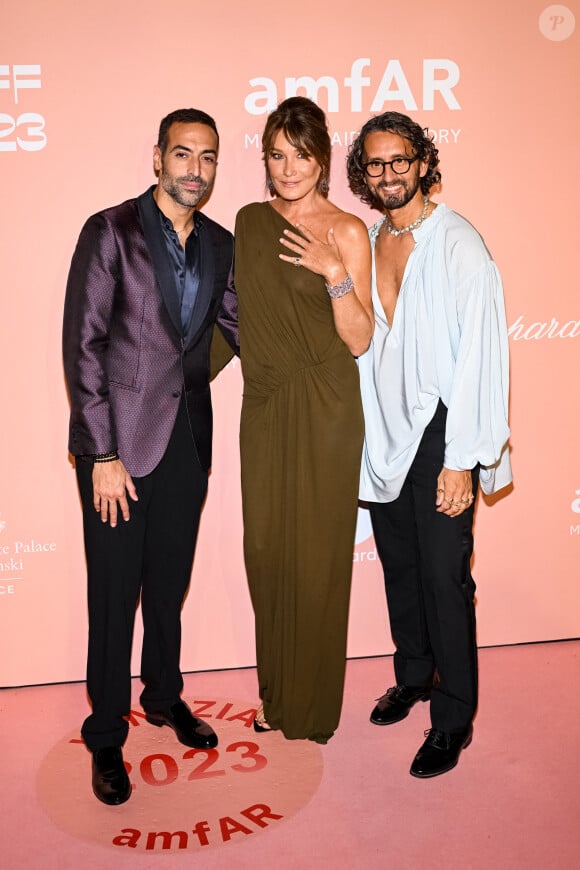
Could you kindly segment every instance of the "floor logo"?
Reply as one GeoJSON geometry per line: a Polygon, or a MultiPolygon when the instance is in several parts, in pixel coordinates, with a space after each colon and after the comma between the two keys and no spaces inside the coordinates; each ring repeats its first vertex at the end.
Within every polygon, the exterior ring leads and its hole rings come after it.
{"type": "Polygon", "coordinates": [[[109,846],[119,852],[168,853],[198,853],[227,842],[240,842],[280,824],[307,804],[319,786],[323,770],[322,751],[318,745],[309,741],[288,741],[278,732],[256,734],[251,726],[256,709],[241,701],[229,699],[190,700],[192,711],[210,722],[218,734],[219,746],[211,750],[193,750],[181,745],[170,728],[155,729],[146,723],[142,712],[131,712],[129,738],[124,746],[124,757],[133,787],[131,799],[120,807],[109,807],[97,802],[90,788],[90,756],[77,734],[66,736],[49,752],[40,769],[37,782],[39,802],[57,826],[77,838],[109,846]]]}

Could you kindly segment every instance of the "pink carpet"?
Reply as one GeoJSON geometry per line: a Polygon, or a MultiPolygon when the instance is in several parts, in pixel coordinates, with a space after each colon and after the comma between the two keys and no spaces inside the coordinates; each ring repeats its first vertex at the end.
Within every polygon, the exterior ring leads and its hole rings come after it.
{"type": "Polygon", "coordinates": [[[407,770],[429,724],[427,705],[418,704],[404,722],[381,728],[367,722],[374,701],[392,682],[392,658],[349,661],[341,729],[327,746],[285,740],[278,734],[256,735],[250,727],[256,681],[253,669],[187,675],[184,698],[201,709],[221,737],[217,751],[197,753],[180,746],[169,728],[154,729],[139,716],[139,681],[134,681],[134,714],[125,752],[135,790],[129,802],[116,809],[99,804],[90,791],[90,757],[78,739],[78,728],[87,710],[84,684],[1,690],[2,801],[0,808],[0,865],[3,870],[69,868],[202,868],[308,870],[376,868],[388,870],[575,870],[580,867],[580,825],[578,723],[580,718],[579,641],[480,650],[480,705],[473,744],[463,752],[457,769],[426,782],[412,778],[407,770]]]}

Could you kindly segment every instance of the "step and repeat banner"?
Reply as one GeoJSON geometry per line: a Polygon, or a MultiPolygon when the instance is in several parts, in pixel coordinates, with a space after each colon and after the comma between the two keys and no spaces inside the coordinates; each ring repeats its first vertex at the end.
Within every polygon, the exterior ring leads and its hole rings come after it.
{"type": "MultiPolygon", "coordinates": [[[[326,110],[334,146],[330,198],[371,225],[378,217],[349,194],[344,161],[352,139],[369,116],[391,109],[406,112],[431,130],[440,150],[443,185],[436,198],[466,216],[482,234],[503,274],[510,332],[513,489],[477,504],[475,566],[480,645],[503,644],[580,636],[580,414],[578,410],[580,190],[578,164],[580,133],[580,2],[552,5],[534,0],[466,4],[463,0],[417,0],[412,4],[357,5],[343,0],[275,6],[262,0],[220,0],[210,5],[161,6],[152,0],[105,0],[91,5],[65,0],[20,0],[3,9],[0,19],[1,334],[0,343],[0,687],[84,679],[87,626],[81,516],[73,468],[67,453],[68,406],[61,363],[61,320],[67,271],[80,228],[89,214],[141,193],[153,182],[152,151],[160,119],[175,108],[195,106],[216,117],[222,142],[216,188],[204,211],[231,229],[239,206],[266,198],[259,142],[267,112],[286,96],[305,93],[326,110]]],[[[232,362],[215,383],[215,455],[190,590],[184,608],[183,670],[253,665],[253,620],[243,565],[238,435],[242,383],[238,362],[232,362]]],[[[383,582],[366,510],[360,509],[355,552],[348,655],[359,656],[391,653],[383,582]]]]}

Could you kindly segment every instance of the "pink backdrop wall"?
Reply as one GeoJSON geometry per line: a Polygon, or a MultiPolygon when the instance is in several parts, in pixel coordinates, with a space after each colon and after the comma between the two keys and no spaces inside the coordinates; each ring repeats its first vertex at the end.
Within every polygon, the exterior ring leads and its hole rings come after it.
{"type": "MultiPolygon", "coordinates": [[[[503,273],[511,332],[513,493],[477,508],[475,565],[480,645],[580,636],[580,493],[578,383],[580,328],[577,267],[580,221],[577,157],[580,128],[578,101],[580,2],[552,5],[534,0],[466,4],[461,0],[418,0],[409,6],[362,6],[339,0],[330,5],[297,0],[290,8],[256,0],[172,7],[148,0],[105,0],[91,6],[69,1],[20,0],[2,13],[0,36],[1,317],[0,360],[0,686],[84,679],[86,631],[85,574],[80,513],[74,475],[66,454],[68,408],[60,359],[61,314],[67,269],[80,227],[90,213],[142,192],[153,181],[151,155],[159,119],[174,108],[194,105],[216,116],[222,141],[216,190],[205,211],[230,228],[241,204],[265,198],[258,142],[266,111],[288,94],[308,93],[327,111],[334,144],[331,199],[371,223],[377,218],[349,194],[343,163],[352,136],[370,115],[390,108],[407,112],[434,131],[440,147],[444,186],[437,198],[464,214],[481,232],[503,273]]],[[[230,365],[215,386],[215,459],[189,596],[184,609],[183,669],[190,670],[253,664],[253,618],[243,569],[237,435],[241,385],[238,365],[230,365]]],[[[382,580],[365,511],[361,511],[355,556],[349,646],[350,656],[390,653],[382,580]]]]}

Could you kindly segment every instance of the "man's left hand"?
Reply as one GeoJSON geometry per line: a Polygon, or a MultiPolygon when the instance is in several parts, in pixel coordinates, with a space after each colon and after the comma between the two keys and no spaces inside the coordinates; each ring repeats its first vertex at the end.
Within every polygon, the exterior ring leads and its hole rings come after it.
{"type": "Polygon", "coordinates": [[[451,517],[458,516],[472,505],[474,498],[472,490],[472,475],[470,470],[456,471],[444,467],[437,478],[436,501],[436,511],[451,517]]]}

